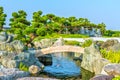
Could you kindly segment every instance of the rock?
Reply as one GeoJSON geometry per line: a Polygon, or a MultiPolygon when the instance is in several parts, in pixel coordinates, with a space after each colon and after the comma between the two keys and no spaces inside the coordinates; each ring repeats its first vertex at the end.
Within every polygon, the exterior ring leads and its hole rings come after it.
{"type": "Polygon", "coordinates": [[[52,46],[54,47],[55,46],[60,46],[64,45],[64,41],[63,38],[60,38],[55,42],[54,43],[52,46]]]}
{"type": "Polygon", "coordinates": [[[0,51],[0,63],[2,59],[9,59],[13,60],[16,55],[15,53],[10,53],[6,51],[0,51]]]}
{"type": "Polygon", "coordinates": [[[59,80],[57,79],[51,78],[47,78],[37,77],[26,77],[22,78],[18,78],[17,80],[59,80]]]}
{"type": "Polygon", "coordinates": [[[115,75],[113,76],[118,75],[120,76],[120,64],[112,63],[105,65],[103,69],[104,69],[104,71],[108,73],[110,75],[115,75]]]}
{"type": "Polygon", "coordinates": [[[97,75],[90,79],[91,80],[111,80],[115,77],[112,75],[105,75],[99,74],[101,75],[97,75]]]}
{"type": "Polygon", "coordinates": [[[12,44],[17,54],[23,52],[25,49],[25,47],[21,41],[17,40],[16,40],[12,42],[11,41],[11,46],[12,44]]]}
{"type": "Polygon", "coordinates": [[[10,43],[4,43],[0,44],[0,51],[7,51],[7,53],[16,53],[17,54],[23,52],[25,49],[25,47],[21,41],[17,40],[14,41],[10,43]]]}
{"type": "Polygon", "coordinates": [[[31,65],[29,68],[29,72],[32,74],[36,74],[42,70],[37,66],[35,65],[31,65]]]}
{"type": "Polygon", "coordinates": [[[29,75],[29,73],[28,72],[20,71],[19,69],[13,68],[9,69],[3,68],[1,69],[0,67],[0,80],[16,80],[17,78],[28,77],[29,75]]]}
{"type": "Polygon", "coordinates": [[[11,42],[13,40],[13,36],[11,35],[9,35],[5,32],[1,32],[0,35],[0,44],[7,43],[11,42]]]}
{"type": "Polygon", "coordinates": [[[28,52],[22,52],[22,53],[20,53],[12,57],[12,53],[9,54],[8,56],[7,53],[4,52],[4,53],[1,53],[2,56],[1,57],[0,61],[2,65],[7,68],[19,68],[20,63],[22,63],[25,64],[27,67],[30,67],[31,65],[37,65],[40,68],[42,69],[43,66],[43,64],[39,62],[38,58],[36,58],[34,53],[31,53],[30,52],[28,53],[28,52]],[[12,58],[9,57],[11,56],[12,58]],[[4,56],[6,56],[5,58],[4,56]],[[11,54],[11,55],[10,55],[11,54]],[[6,55],[7,55],[7,56],[6,55]],[[9,55],[10,55],[10,56],[9,55]]]}
{"type": "Polygon", "coordinates": [[[104,49],[108,50],[119,51],[120,49],[120,44],[118,40],[112,39],[110,40],[108,40],[101,45],[101,48],[104,49]]]}
{"type": "Polygon", "coordinates": [[[46,48],[52,46],[55,40],[56,39],[43,39],[40,41],[36,41],[33,43],[36,49],[37,48],[46,48]]]}
{"type": "Polygon", "coordinates": [[[11,52],[15,52],[15,49],[13,45],[9,43],[2,43],[4,44],[0,44],[0,51],[6,51],[10,53],[11,52]]]}
{"type": "Polygon", "coordinates": [[[2,61],[1,62],[4,67],[9,68],[15,68],[16,66],[16,61],[14,60],[6,59],[2,59],[2,61]]]}
{"type": "Polygon", "coordinates": [[[109,63],[109,61],[105,59],[103,59],[99,51],[96,47],[96,45],[95,47],[93,43],[90,47],[85,48],[85,52],[84,52],[82,61],[81,66],[83,68],[91,72],[94,72],[96,74],[100,74],[102,70],[103,66],[109,63]]]}
{"type": "Polygon", "coordinates": [[[23,52],[21,53],[16,56],[15,56],[14,60],[18,63],[16,63],[17,66],[15,67],[18,67],[20,62],[21,62],[27,66],[30,67],[31,65],[35,65],[42,69],[44,65],[43,64],[39,62],[38,58],[36,58],[34,53],[29,53],[31,52],[27,53],[29,52],[23,52]]]}
{"type": "Polygon", "coordinates": [[[4,68],[4,66],[0,64],[0,69],[4,68]]]}
{"type": "Polygon", "coordinates": [[[6,32],[1,32],[0,35],[0,44],[4,43],[7,39],[8,36],[6,32]]]}

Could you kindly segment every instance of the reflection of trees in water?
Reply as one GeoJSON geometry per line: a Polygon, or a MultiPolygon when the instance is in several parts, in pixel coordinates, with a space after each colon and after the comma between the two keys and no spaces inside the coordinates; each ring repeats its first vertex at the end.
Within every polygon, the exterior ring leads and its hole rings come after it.
{"type": "MultiPolygon", "coordinates": [[[[69,52],[65,52],[63,53],[59,53],[59,56],[56,56],[57,54],[56,55],[52,54],[53,59],[53,63],[52,66],[57,69],[57,68],[63,70],[65,69],[63,68],[67,69],[63,66],[69,67],[67,66],[66,65],[66,60],[64,65],[64,62],[63,62],[66,57],[68,61],[71,60],[69,61],[73,61],[74,56],[75,57],[75,53],[73,52],[67,53],[69,52]]],[[[88,80],[94,76],[94,73],[91,73],[91,72],[84,69],[80,67],[81,63],[80,60],[76,60],[78,61],[74,61],[77,67],[79,67],[81,71],[79,76],[68,78],[71,79],[75,79],[73,78],[78,79],[80,80],[82,75],[82,80],[88,80]]],[[[77,55],[79,53],[76,53],[76,55],[78,56],[80,55],[77,55]]],[[[73,67],[75,67],[74,65],[73,67]]],[[[72,66],[72,65],[71,64],[71,66],[72,66]]]]}

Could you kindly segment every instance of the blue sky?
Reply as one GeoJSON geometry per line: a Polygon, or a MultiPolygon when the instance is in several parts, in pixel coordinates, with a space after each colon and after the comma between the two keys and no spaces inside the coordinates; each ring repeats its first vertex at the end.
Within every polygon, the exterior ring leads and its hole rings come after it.
{"type": "MultiPolygon", "coordinates": [[[[82,18],[87,18],[92,22],[97,24],[103,22],[106,24],[108,30],[109,29],[116,30],[120,30],[120,0],[0,0],[0,6],[3,6],[4,8],[4,12],[8,15],[6,23],[9,24],[9,19],[11,16],[12,12],[15,12],[19,10],[23,10],[27,12],[28,16],[28,20],[31,20],[32,16],[32,13],[36,11],[41,10],[43,11],[43,14],[52,13],[58,16],[68,17],[73,16],[78,17],[76,18],[84,17],[82,18]]],[[[6,26],[8,26],[7,24],[6,26]]]]}

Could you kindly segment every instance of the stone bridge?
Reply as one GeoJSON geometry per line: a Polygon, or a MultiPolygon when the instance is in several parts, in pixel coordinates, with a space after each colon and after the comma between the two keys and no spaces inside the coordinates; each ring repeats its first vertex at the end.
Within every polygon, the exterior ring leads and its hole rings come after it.
{"type": "Polygon", "coordinates": [[[45,54],[49,54],[59,52],[71,52],[84,53],[84,48],[76,46],[64,45],[62,46],[50,47],[38,50],[34,51],[36,52],[36,57],[37,57],[41,56],[45,54]]]}

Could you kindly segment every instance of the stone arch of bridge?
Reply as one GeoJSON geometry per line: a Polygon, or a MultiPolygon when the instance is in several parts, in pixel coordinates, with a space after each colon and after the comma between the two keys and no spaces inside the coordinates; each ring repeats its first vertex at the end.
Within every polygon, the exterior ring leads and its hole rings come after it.
{"type": "Polygon", "coordinates": [[[84,48],[77,46],[64,45],[62,46],[58,46],[45,48],[38,50],[34,51],[36,52],[35,56],[37,57],[47,54],[55,53],[60,52],[71,52],[84,53],[84,48]]]}

